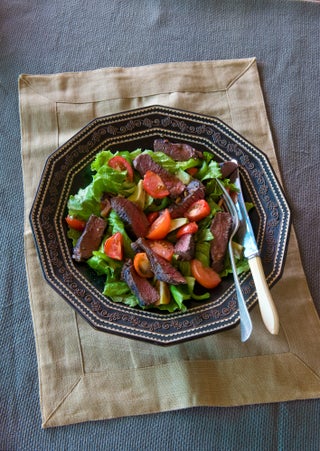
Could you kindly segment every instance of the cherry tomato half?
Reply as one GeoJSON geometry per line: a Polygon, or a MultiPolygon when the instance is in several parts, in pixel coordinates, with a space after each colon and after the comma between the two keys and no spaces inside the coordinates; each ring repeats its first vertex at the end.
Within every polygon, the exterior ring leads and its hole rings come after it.
{"type": "Polygon", "coordinates": [[[123,157],[119,155],[118,155],[108,160],[108,165],[112,168],[119,171],[127,171],[127,178],[129,182],[132,182],[134,176],[133,169],[130,163],[123,157]]]}
{"type": "Polygon", "coordinates": [[[151,266],[148,258],[146,253],[144,252],[139,252],[141,253],[137,253],[134,257],[133,264],[136,271],[140,276],[145,278],[149,278],[153,277],[154,274],[151,268],[151,266]]]}
{"type": "Polygon", "coordinates": [[[193,276],[199,284],[208,289],[214,288],[221,283],[221,279],[218,273],[211,268],[204,266],[198,259],[193,259],[191,262],[191,271],[193,276]]]}
{"type": "Polygon", "coordinates": [[[114,259],[121,261],[123,258],[123,237],[121,233],[120,232],[116,232],[116,233],[108,238],[107,239],[104,244],[104,251],[107,256],[114,259]]]}
{"type": "Polygon", "coordinates": [[[68,215],[65,219],[70,228],[81,232],[85,229],[86,223],[84,220],[81,220],[68,215]]]}
{"type": "Polygon", "coordinates": [[[146,236],[146,238],[153,240],[161,240],[165,238],[168,233],[170,229],[171,219],[170,214],[168,209],[165,209],[153,223],[152,223],[146,236]]]}
{"type": "Polygon", "coordinates": [[[185,217],[191,221],[198,221],[204,218],[210,214],[210,207],[208,203],[205,199],[202,199],[195,201],[190,207],[184,215],[185,217]]]}
{"type": "Polygon", "coordinates": [[[174,246],[171,242],[164,240],[150,240],[150,246],[153,251],[168,261],[171,261],[174,253],[174,246]]]}
{"type": "Polygon", "coordinates": [[[160,176],[156,173],[152,171],[148,170],[145,174],[144,176],[143,183],[143,187],[146,192],[154,198],[158,199],[162,199],[170,194],[163,182],[160,176]]]}
{"type": "Polygon", "coordinates": [[[196,222],[190,222],[186,224],[178,229],[176,236],[178,238],[186,234],[193,234],[197,232],[198,230],[198,226],[196,222]]]}

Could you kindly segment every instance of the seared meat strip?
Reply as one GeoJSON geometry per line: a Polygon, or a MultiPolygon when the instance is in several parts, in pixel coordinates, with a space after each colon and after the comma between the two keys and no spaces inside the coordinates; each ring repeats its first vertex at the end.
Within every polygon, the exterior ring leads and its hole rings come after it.
{"type": "Polygon", "coordinates": [[[91,215],[88,220],[85,228],[82,234],[78,240],[73,250],[72,258],[79,262],[89,259],[92,255],[93,251],[98,249],[101,243],[102,238],[107,225],[105,221],[101,218],[94,215],[91,215]]]}
{"type": "Polygon", "coordinates": [[[238,167],[238,166],[235,162],[231,161],[227,161],[220,164],[220,166],[223,179],[224,178],[229,178],[238,167]]]}
{"type": "Polygon", "coordinates": [[[232,225],[232,218],[229,212],[218,212],[214,217],[211,225],[210,230],[214,237],[211,244],[211,249],[212,267],[215,271],[219,273],[223,270],[224,266],[224,261],[227,250],[228,242],[231,229],[232,225]]]}
{"type": "Polygon", "coordinates": [[[124,263],[121,274],[122,279],[126,282],[131,290],[137,297],[141,306],[153,304],[157,302],[160,297],[158,292],[151,284],[147,279],[140,276],[136,271],[130,258],[124,263]]]}
{"type": "Polygon", "coordinates": [[[123,197],[118,196],[116,197],[112,197],[110,201],[111,203],[111,207],[116,211],[120,218],[124,221],[131,227],[132,231],[136,237],[141,237],[145,236],[148,232],[150,224],[146,216],[141,207],[127,199],[123,197]]]}
{"type": "Polygon", "coordinates": [[[195,248],[194,235],[192,234],[183,234],[179,239],[175,245],[174,249],[174,253],[178,255],[179,259],[183,260],[184,261],[190,261],[194,256],[195,248]]]}
{"type": "Polygon", "coordinates": [[[187,144],[183,143],[173,143],[166,139],[155,139],[154,142],[154,151],[160,151],[166,154],[176,161],[186,161],[192,158],[201,158],[203,157],[202,153],[191,146],[187,144]]]}
{"type": "Polygon", "coordinates": [[[162,257],[153,251],[148,244],[148,240],[142,238],[138,238],[138,240],[132,246],[136,251],[137,247],[143,250],[147,255],[153,272],[154,272],[156,279],[175,285],[187,283],[185,279],[179,271],[175,268],[166,260],[162,257]]]}
{"type": "Polygon", "coordinates": [[[146,154],[141,154],[133,160],[133,166],[140,174],[143,178],[147,171],[151,171],[157,173],[166,187],[169,192],[171,197],[175,198],[181,195],[186,188],[183,182],[174,175],[169,172],[160,165],[154,161],[150,155],[146,154]]]}
{"type": "Polygon", "coordinates": [[[177,204],[172,204],[169,208],[171,219],[173,219],[184,216],[184,214],[194,202],[205,197],[205,188],[203,184],[198,180],[194,179],[187,185],[185,197],[177,204]]]}

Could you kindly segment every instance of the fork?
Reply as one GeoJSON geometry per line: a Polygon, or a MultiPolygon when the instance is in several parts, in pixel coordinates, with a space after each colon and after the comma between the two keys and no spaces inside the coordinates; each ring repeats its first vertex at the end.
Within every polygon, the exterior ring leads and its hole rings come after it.
{"type": "Polygon", "coordinates": [[[220,180],[216,179],[217,182],[222,191],[222,196],[225,202],[227,208],[232,218],[232,230],[229,237],[228,246],[228,250],[233,274],[237,297],[238,302],[238,306],[240,318],[240,325],[241,341],[243,342],[247,341],[250,336],[252,332],[252,322],[249,313],[241,288],[239,280],[237,273],[234,255],[232,246],[232,242],[233,238],[237,231],[239,227],[239,218],[233,201],[229,194],[223,185],[220,180]]]}

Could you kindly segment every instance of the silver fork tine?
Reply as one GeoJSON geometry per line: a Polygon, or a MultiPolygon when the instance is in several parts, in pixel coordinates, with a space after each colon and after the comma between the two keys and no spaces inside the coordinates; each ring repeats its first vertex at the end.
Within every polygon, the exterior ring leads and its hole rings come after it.
{"type": "Polygon", "coordinates": [[[233,223],[232,231],[229,238],[228,247],[229,254],[235,285],[238,302],[238,305],[240,317],[240,323],[241,341],[244,342],[249,338],[252,332],[252,323],[246,303],[244,299],[236,269],[235,261],[232,246],[232,240],[239,227],[239,220],[237,212],[234,204],[229,194],[224,187],[220,180],[216,179],[218,184],[222,191],[223,198],[230,213],[232,218],[232,225],[233,223]]]}

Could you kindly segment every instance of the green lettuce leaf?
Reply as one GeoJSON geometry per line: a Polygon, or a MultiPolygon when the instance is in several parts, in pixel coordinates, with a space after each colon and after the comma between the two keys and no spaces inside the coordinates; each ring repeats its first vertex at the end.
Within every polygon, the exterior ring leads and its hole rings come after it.
{"type": "MultiPolygon", "coordinates": [[[[237,274],[239,275],[243,273],[248,271],[250,269],[248,261],[245,257],[239,258],[238,259],[235,255],[235,261],[237,274]]],[[[232,273],[232,270],[230,260],[228,254],[227,254],[225,262],[225,266],[223,271],[220,273],[220,277],[225,277],[232,273]]]]}
{"type": "Polygon", "coordinates": [[[187,286],[185,285],[169,285],[169,287],[172,297],[173,300],[176,305],[175,307],[176,311],[178,309],[183,312],[184,312],[188,309],[187,308],[184,303],[184,301],[190,299],[190,294],[187,286]]]}
{"type": "Polygon", "coordinates": [[[221,176],[221,170],[219,164],[215,161],[210,161],[208,165],[207,163],[204,171],[204,168],[201,168],[197,174],[197,178],[201,181],[212,179],[220,178],[221,176]]]}
{"type": "Polygon", "coordinates": [[[122,262],[113,259],[107,256],[101,249],[97,251],[93,251],[93,255],[87,260],[87,264],[96,271],[98,275],[106,275],[109,281],[116,281],[120,280],[120,278],[122,267],[122,262]]]}
{"type": "Polygon", "coordinates": [[[210,297],[210,293],[206,291],[203,295],[198,295],[194,293],[195,279],[192,277],[186,276],[187,284],[181,285],[168,285],[173,299],[177,306],[180,311],[184,312],[187,308],[184,302],[188,300],[193,299],[198,300],[198,301],[207,299],[210,297]]]}
{"type": "Polygon", "coordinates": [[[210,253],[211,243],[209,242],[201,242],[201,241],[196,243],[195,256],[196,259],[200,261],[203,265],[207,267],[210,266],[210,253]]]}
{"type": "Polygon", "coordinates": [[[154,152],[150,150],[145,150],[141,153],[150,155],[153,160],[160,165],[169,172],[175,173],[179,170],[185,171],[185,170],[190,168],[199,166],[201,160],[197,158],[192,158],[186,161],[176,161],[174,160],[166,154],[160,151],[154,152]]]}
{"type": "Polygon", "coordinates": [[[98,275],[106,275],[103,293],[115,302],[122,303],[134,307],[139,304],[137,297],[132,293],[128,285],[123,281],[121,279],[122,262],[107,257],[103,251],[94,251],[92,257],[87,260],[87,264],[93,269],[95,270],[98,275]]]}
{"type": "Polygon", "coordinates": [[[103,292],[103,294],[111,298],[113,302],[122,303],[131,307],[134,307],[140,304],[137,298],[131,291],[125,281],[112,282],[106,281],[103,292]]]}
{"type": "Polygon", "coordinates": [[[67,206],[69,215],[87,221],[92,213],[93,214],[98,216],[100,213],[100,202],[97,201],[93,193],[92,184],[83,189],[79,189],[78,193],[69,197],[67,206]]]}
{"type": "MultiPolygon", "coordinates": [[[[106,150],[98,153],[95,159],[91,164],[91,168],[94,172],[91,183],[87,187],[79,189],[79,190],[75,195],[71,195],[67,205],[69,214],[83,220],[87,220],[91,214],[100,215],[100,201],[103,194],[108,193],[115,195],[122,195],[127,197],[134,192],[136,186],[134,182],[129,182],[127,179],[127,175],[126,171],[119,171],[112,168],[108,165],[108,161],[116,155],[111,152],[112,151],[106,150]]],[[[121,152],[126,155],[131,153],[121,152]]]]}
{"type": "Polygon", "coordinates": [[[73,247],[75,247],[76,244],[81,235],[81,232],[71,228],[70,227],[67,231],[67,236],[72,242],[73,247]]]}

